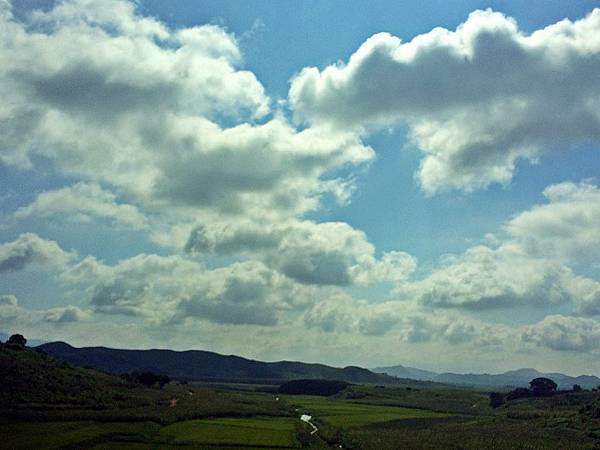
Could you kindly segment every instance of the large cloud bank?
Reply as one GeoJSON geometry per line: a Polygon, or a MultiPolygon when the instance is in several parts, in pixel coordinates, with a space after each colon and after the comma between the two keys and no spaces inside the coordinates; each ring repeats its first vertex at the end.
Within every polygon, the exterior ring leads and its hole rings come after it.
{"type": "Polygon", "coordinates": [[[505,183],[512,178],[516,164],[521,159],[532,160],[551,151],[568,148],[584,141],[600,142],[600,88],[596,78],[600,68],[600,9],[596,9],[587,16],[575,22],[564,20],[530,34],[523,33],[513,19],[489,10],[472,12],[466,21],[453,31],[438,27],[405,43],[388,33],[376,34],[363,43],[347,62],[329,66],[324,69],[305,68],[293,79],[289,99],[298,117],[313,123],[329,122],[341,128],[363,128],[400,123],[407,125],[414,142],[425,154],[418,172],[418,178],[424,190],[431,193],[448,188],[471,190],[494,183],[505,183]]]}

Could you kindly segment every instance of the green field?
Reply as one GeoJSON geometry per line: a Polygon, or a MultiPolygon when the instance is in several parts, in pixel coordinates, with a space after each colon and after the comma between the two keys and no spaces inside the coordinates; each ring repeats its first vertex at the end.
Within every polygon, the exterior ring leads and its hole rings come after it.
{"type": "Polygon", "coordinates": [[[177,445],[188,444],[206,444],[222,446],[244,446],[294,448],[294,426],[298,419],[277,417],[254,417],[252,418],[227,418],[187,421],[175,423],[160,430],[160,435],[166,438],[169,442],[177,445]]]}
{"type": "Polygon", "coordinates": [[[374,423],[416,418],[426,418],[447,417],[448,414],[412,408],[381,406],[316,396],[299,396],[284,396],[285,400],[297,408],[299,413],[304,413],[312,415],[318,420],[336,427],[356,427],[374,423]]]}
{"type": "MultiPolygon", "coordinates": [[[[507,404],[495,410],[469,415],[366,403],[368,396],[358,402],[345,399],[345,394],[337,397],[297,396],[284,396],[277,402],[271,393],[228,391],[222,385],[218,390],[200,389],[172,407],[161,403],[160,407],[165,415],[160,421],[142,420],[144,416],[121,416],[121,420],[101,421],[11,421],[0,424],[1,447],[13,450],[38,449],[94,449],[98,450],[153,449],[246,449],[335,448],[341,444],[345,449],[381,450],[404,449],[452,449],[477,450],[487,448],[502,450],[518,449],[529,450],[590,450],[600,448],[600,394],[595,392],[557,395],[546,399],[526,399],[507,404]],[[191,420],[178,418],[177,410],[206,412],[210,403],[222,397],[226,399],[216,410],[222,411],[215,417],[191,420]],[[233,417],[235,410],[222,410],[226,405],[244,406],[263,413],[233,417]],[[311,414],[320,431],[314,436],[309,435],[310,428],[298,419],[301,413],[311,414]],[[268,411],[275,411],[277,415],[264,415],[268,411]],[[277,410],[273,409],[272,403],[277,403],[277,410]],[[217,417],[220,413],[231,417],[217,417]]],[[[391,403],[404,394],[396,388],[385,388],[391,403]]],[[[99,411],[101,419],[109,413],[117,416],[117,410],[99,411]]],[[[455,395],[481,395],[467,391],[453,391],[455,395]]],[[[358,389],[365,393],[376,388],[363,386],[358,389]]],[[[384,394],[379,390],[374,401],[379,402],[384,394]]],[[[187,392],[171,388],[166,392],[187,392]]],[[[422,393],[427,400],[431,393],[422,393]]],[[[441,402],[436,409],[444,409],[441,402]]]]}
{"type": "Polygon", "coordinates": [[[155,434],[160,430],[161,426],[152,422],[89,422],[38,422],[6,424],[0,425],[0,433],[2,437],[0,448],[15,450],[74,448],[90,448],[98,443],[110,441],[139,442],[150,442],[155,434]]]}

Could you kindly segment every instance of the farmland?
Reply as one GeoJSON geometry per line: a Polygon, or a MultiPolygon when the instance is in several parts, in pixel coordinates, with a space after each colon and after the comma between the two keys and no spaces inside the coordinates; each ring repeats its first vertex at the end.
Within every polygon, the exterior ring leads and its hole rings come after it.
{"type": "Polygon", "coordinates": [[[279,394],[276,386],[263,385],[170,383],[163,387],[138,385],[122,378],[88,369],[69,366],[42,353],[29,350],[15,351],[3,347],[0,351],[0,374],[2,378],[0,417],[1,448],[12,449],[196,449],[243,449],[338,448],[374,450],[401,449],[567,449],[597,449],[600,444],[600,394],[596,391],[563,391],[549,397],[512,399],[494,410],[490,405],[488,391],[431,384],[364,385],[347,383],[334,395],[303,395],[279,394]],[[302,414],[310,415],[318,431],[311,435],[312,427],[300,420],[302,414]]]}

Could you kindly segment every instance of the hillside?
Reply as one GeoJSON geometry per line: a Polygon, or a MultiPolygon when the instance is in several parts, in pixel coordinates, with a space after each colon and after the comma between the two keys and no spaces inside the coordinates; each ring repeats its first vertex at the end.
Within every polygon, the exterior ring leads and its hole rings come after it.
{"type": "Polygon", "coordinates": [[[195,350],[185,351],[159,350],[127,350],[102,347],[90,347],[76,348],[64,342],[53,342],[37,347],[49,354],[79,367],[91,367],[105,372],[117,374],[139,370],[147,370],[181,380],[271,383],[276,384],[285,380],[308,378],[339,380],[356,383],[369,383],[390,384],[400,382],[394,377],[375,373],[363,368],[352,366],[337,368],[325,365],[286,361],[276,362],[262,362],[231,355],[223,355],[212,352],[195,350]]]}
{"type": "MultiPolygon", "coordinates": [[[[0,423],[23,421],[63,421],[67,420],[132,422],[147,421],[164,424],[186,419],[225,416],[273,415],[289,415],[289,407],[273,399],[272,395],[264,393],[254,393],[250,396],[197,386],[169,384],[160,389],[157,385],[151,387],[126,381],[120,377],[85,368],[72,366],[37,349],[25,348],[19,350],[0,345],[0,423]]],[[[40,446],[32,446],[26,448],[47,448],[40,446]]]]}
{"type": "Polygon", "coordinates": [[[486,387],[527,387],[531,380],[538,377],[545,377],[554,380],[558,385],[560,389],[571,389],[574,384],[578,384],[582,387],[587,389],[596,388],[600,383],[600,378],[590,375],[582,375],[575,377],[559,373],[545,373],[529,368],[508,371],[500,374],[479,374],[439,373],[397,365],[389,367],[379,367],[372,370],[377,373],[385,373],[389,375],[398,377],[449,384],[486,387]]]}
{"type": "Polygon", "coordinates": [[[107,402],[118,394],[123,398],[126,383],[120,378],[93,370],[71,366],[43,353],[29,349],[15,350],[0,346],[0,403],[4,407],[20,404],[66,404],[84,406],[89,406],[107,402]]]}

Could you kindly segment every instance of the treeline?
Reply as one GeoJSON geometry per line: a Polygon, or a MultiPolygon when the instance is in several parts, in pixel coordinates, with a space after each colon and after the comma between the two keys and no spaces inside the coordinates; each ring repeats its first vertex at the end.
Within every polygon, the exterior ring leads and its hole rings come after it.
{"type": "MultiPolygon", "coordinates": [[[[557,393],[557,385],[553,380],[543,377],[533,379],[529,384],[530,388],[517,388],[507,393],[493,392],[490,393],[490,406],[496,408],[502,405],[508,401],[524,398],[537,397],[548,397],[557,393]]],[[[571,392],[581,392],[582,390],[581,385],[575,384],[571,392]]]]}
{"type": "Polygon", "coordinates": [[[122,374],[121,377],[128,382],[140,384],[150,387],[157,386],[162,389],[163,387],[171,381],[170,377],[166,375],[155,374],[155,373],[148,371],[134,371],[134,372],[122,374]]]}
{"type": "Polygon", "coordinates": [[[305,395],[332,396],[336,394],[348,387],[351,383],[335,380],[311,379],[300,379],[287,382],[283,384],[279,387],[278,392],[282,394],[305,395]]]}

